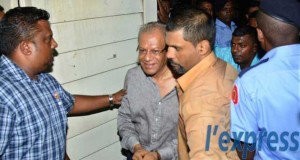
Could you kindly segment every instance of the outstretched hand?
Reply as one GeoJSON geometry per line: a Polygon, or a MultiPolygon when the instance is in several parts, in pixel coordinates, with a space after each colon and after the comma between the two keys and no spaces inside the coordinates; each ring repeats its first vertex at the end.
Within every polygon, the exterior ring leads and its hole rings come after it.
{"type": "Polygon", "coordinates": [[[112,95],[113,97],[113,104],[120,105],[122,100],[123,96],[127,94],[127,91],[124,89],[122,89],[112,95]]]}

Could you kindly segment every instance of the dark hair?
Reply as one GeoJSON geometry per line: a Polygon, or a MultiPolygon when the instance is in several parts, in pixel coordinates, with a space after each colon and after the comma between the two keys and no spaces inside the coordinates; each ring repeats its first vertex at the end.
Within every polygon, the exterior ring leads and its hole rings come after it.
{"type": "Polygon", "coordinates": [[[37,32],[38,32],[37,23],[40,20],[49,20],[50,16],[48,12],[42,9],[38,9],[34,7],[17,7],[8,11],[7,11],[0,23],[0,53],[4,55],[9,56],[13,53],[17,46],[23,41],[31,41],[34,37],[37,32]]]}
{"type": "Polygon", "coordinates": [[[0,11],[4,12],[4,10],[3,6],[0,5],[0,11]]]}
{"type": "Polygon", "coordinates": [[[215,12],[216,13],[217,13],[223,9],[227,2],[232,2],[232,0],[215,0],[214,6],[215,12]]]}
{"type": "Polygon", "coordinates": [[[213,4],[212,0],[196,0],[196,4],[197,6],[205,2],[210,3],[213,5],[213,4]]]}
{"type": "Polygon", "coordinates": [[[174,31],[178,30],[183,29],[183,37],[186,41],[190,41],[195,47],[200,41],[204,40],[208,40],[212,49],[213,45],[214,47],[215,35],[215,28],[213,19],[206,13],[204,11],[195,9],[193,8],[187,8],[182,10],[178,10],[176,13],[171,16],[166,26],[166,30],[169,31],[174,31]]]}
{"type": "Polygon", "coordinates": [[[250,13],[248,17],[249,19],[252,18],[256,18],[256,16],[258,13],[258,11],[253,11],[255,12],[250,13]]]}
{"type": "Polygon", "coordinates": [[[258,0],[250,0],[249,3],[249,8],[252,7],[259,7],[260,3],[260,1],[258,0]]]}
{"type": "Polygon", "coordinates": [[[260,10],[257,15],[256,19],[257,19],[258,28],[260,28],[263,33],[265,38],[269,41],[273,48],[276,47],[290,44],[299,43],[299,30],[297,27],[290,24],[276,19],[268,15],[262,11],[260,10]]]}
{"type": "Polygon", "coordinates": [[[245,25],[246,26],[241,26],[236,28],[232,34],[232,36],[236,36],[240,37],[242,36],[249,35],[253,43],[258,43],[257,34],[256,28],[255,28],[251,26],[245,25]]]}

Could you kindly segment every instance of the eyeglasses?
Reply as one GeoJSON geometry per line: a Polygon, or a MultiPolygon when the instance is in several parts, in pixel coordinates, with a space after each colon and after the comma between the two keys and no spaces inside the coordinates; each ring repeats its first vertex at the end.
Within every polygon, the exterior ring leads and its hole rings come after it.
{"type": "Polygon", "coordinates": [[[148,53],[149,52],[153,55],[158,55],[163,52],[167,50],[167,47],[166,47],[161,50],[156,49],[152,50],[148,50],[144,49],[138,47],[137,50],[139,53],[139,54],[143,55],[148,53]]]}

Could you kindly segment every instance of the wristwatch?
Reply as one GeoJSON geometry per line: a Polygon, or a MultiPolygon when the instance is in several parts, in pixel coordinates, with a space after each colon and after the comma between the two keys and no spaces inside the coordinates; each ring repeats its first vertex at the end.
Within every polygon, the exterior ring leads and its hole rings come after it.
{"type": "Polygon", "coordinates": [[[114,106],[113,102],[113,98],[112,94],[107,95],[109,96],[109,105],[112,110],[114,106]]]}

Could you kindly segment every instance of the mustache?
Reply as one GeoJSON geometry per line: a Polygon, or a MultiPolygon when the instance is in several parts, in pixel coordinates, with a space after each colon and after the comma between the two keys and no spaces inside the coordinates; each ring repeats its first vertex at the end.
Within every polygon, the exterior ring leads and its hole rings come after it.
{"type": "Polygon", "coordinates": [[[168,63],[169,61],[170,65],[174,66],[177,65],[179,65],[172,60],[173,59],[168,59],[168,63]]]}
{"type": "Polygon", "coordinates": [[[185,73],[186,71],[182,66],[176,63],[171,59],[168,59],[168,63],[171,67],[172,71],[174,71],[176,74],[181,75],[185,73]]]}

